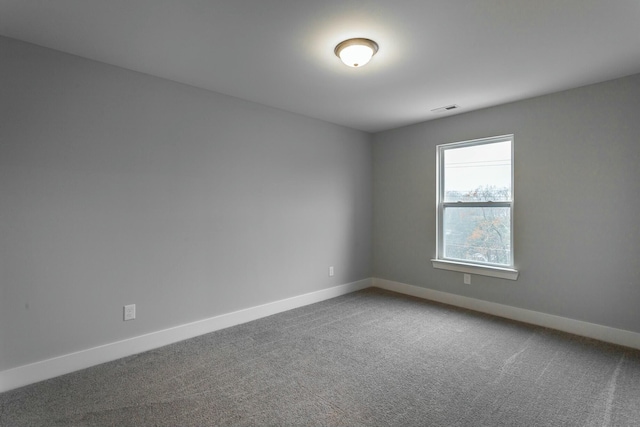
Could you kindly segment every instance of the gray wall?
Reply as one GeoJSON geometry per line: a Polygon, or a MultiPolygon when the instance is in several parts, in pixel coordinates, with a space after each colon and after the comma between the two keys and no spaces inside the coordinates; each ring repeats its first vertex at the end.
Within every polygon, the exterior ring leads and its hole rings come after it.
{"type": "Polygon", "coordinates": [[[640,271],[638,264],[640,251],[640,74],[630,77],[380,133],[374,136],[374,276],[413,285],[618,328],[640,332],[640,271]],[[429,260],[435,256],[436,223],[435,158],[437,144],[465,140],[514,133],[515,169],[515,263],[521,274],[517,282],[473,275],[471,286],[464,285],[461,273],[433,269],[429,260]]]}
{"type": "Polygon", "coordinates": [[[370,277],[371,273],[372,184],[372,150],[369,134],[0,37],[0,371],[6,369],[181,324],[370,277]],[[137,303],[137,321],[122,322],[122,305],[137,303]],[[328,278],[328,265],[335,265],[335,277],[328,278]]]}
{"type": "Polygon", "coordinates": [[[640,75],[376,134],[370,135],[293,114],[0,37],[0,370],[237,310],[373,276],[457,294],[640,332],[640,274],[635,266],[640,252],[640,119],[640,75]],[[471,287],[462,284],[462,274],[433,269],[429,261],[435,254],[435,145],[507,133],[515,133],[515,257],[521,276],[516,282],[474,275],[471,287]],[[122,322],[122,305],[137,303],[138,320],[122,322]],[[327,277],[327,266],[336,266],[336,277],[327,277]]]}

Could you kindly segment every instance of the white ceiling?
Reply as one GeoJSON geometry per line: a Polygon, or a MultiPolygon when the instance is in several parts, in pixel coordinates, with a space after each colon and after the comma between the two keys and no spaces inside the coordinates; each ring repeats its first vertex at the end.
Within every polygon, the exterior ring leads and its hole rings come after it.
{"type": "Polygon", "coordinates": [[[432,109],[456,103],[463,112],[615,78],[640,72],[640,0],[209,0],[0,0],[0,34],[73,54],[371,132],[393,128],[456,113],[431,113],[432,109]],[[381,49],[367,66],[356,70],[343,65],[332,51],[337,43],[349,37],[366,37],[375,40],[381,49]]]}

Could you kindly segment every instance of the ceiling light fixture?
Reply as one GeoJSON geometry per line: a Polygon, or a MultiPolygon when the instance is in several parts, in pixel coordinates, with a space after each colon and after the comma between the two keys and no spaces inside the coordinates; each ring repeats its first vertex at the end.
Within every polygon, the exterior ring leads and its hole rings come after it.
{"type": "Polygon", "coordinates": [[[346,65],[350,67],[361,67],[367,64],[373,56],[378,51],[378,47],[377,43],[369,39],[363,38],[353,38],[340,42],[335,48],[334,52],[342,61],[346,65]]]}

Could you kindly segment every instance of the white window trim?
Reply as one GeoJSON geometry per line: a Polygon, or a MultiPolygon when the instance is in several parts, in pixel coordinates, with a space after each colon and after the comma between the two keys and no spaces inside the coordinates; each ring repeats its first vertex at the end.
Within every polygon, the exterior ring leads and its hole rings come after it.
{"type": "Polygon", "coordinates": [[[459,272],[480,275],[512,280],[517,280],[519,273],[518,269],[504,268],[472,264],[468,264],[463,262],[440,259],[431,259],[433,268],[459,272]]]}
{"type": "MultiPolygon", "coordinates": [[[[437,258],[431,260],[433,268],[487,276],[511,280],[517,280],[519,273],[515,268],[513,236],[514,213],[514,171],[513,173],[514,134],[498,136],[439,145],[437,146],[436,169],[437,200],[436,206],[437,212],[436,219],[436,242],[437,258]],[[511,231],[510,236],[511,240],[512,260],[512,265],[504,267],[485,264],[478,264],[445,258],[441,257],[443,253],[443,242],[442,229],[441,225],[445,203],[440,201],[444,191],[444,183],[442,177],[441,165],[443,161],[444,151],[449,148],[486,144],[508,139],[511,141],[511,156],[512,160],[511,181],[512,200],[509,202],[493,202],[489,204],[496,207],[503,206],[511,208],[511,231]]],[[[479,205],[485,206],[486,202],[479,205]]]]}

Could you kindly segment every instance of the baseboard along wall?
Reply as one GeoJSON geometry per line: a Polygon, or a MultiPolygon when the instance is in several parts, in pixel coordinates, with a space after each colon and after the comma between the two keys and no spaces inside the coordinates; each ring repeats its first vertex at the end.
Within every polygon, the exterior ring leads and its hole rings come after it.
{"type": "Polygon", "coordinates": [[[549,328],[618,345],[640,349],[640,333],[619,329],[563,317],[472,298],[383,279],[372,278],[372,286],[424,299],[443,303],[526,323],[549,328]]]}
{"type": "Polygon", "coordinates": [[[170,328],[80,351],[14,368],[0,372],[0,392],[6,391],[121,358],[129,356],[222,329],[325,300],[370,287],[371,278],[329,288],[265,304],[170,328]]]}
{"type": "Polygon", "coordinates": [[[21,366],[0,372],[0,392],[6,391],[146,351],[243,323],[353,292],[373,286],[407,295],[460,307],[501,317],[558,330],[640,350],[640,333],[618,329],[548,314],[500,304],[429,289],[379,278],[370,278],[237,311],[104,345],[21,366]]]}

